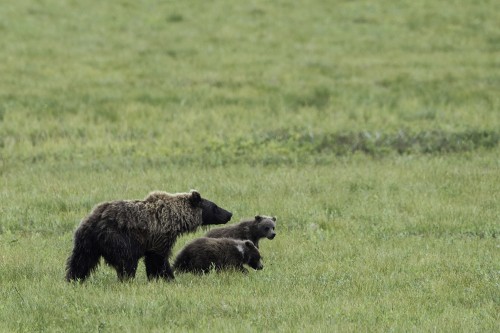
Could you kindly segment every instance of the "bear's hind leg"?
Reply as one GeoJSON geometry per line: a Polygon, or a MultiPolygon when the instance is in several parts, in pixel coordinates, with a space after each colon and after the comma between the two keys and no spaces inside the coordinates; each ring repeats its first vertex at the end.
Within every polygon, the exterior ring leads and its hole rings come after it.
{"type": "Polygon", "coordinates": [[[119,266],[115,267],[117,274],[119,280],[122,281],[133,279],[135,276],[138,264],[138,259],[134,259],[136,260],[131,260],[125,261],[119,266]]]}
{"type": "Polygon", "coordinates": [[[99,263],[99,260],[101,255],[98,249],[92,230],[82,227],[75,232],[74,247],[70,256],[67,260],[66,267],[66,280],[71,281],[78,280],[82,282],[95,270],[99,263]]]}
{"type": "Polygon", "coordinates": [[[78,280],[82,282],[94,271],[99,263],[100,255],[97,253],[92,251],[84,252],[78,249],[74,249],[72,255],[68,258],[67,262],[66,273],[66,280],[69,281],[78,280]]]}

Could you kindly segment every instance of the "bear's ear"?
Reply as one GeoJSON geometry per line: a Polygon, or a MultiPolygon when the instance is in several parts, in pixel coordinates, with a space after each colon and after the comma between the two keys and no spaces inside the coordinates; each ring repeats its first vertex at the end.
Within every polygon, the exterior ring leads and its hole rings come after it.
{"type": "Polygon", "coordinates": [[[189,200],[190,200],[190,203],[194,206],[198,206],[201,201],[201,196],[199,192],[195,190],[191,190],[190,192],[191,196],[189,200]]]}
{"type": "Polygon", "coordinates": [[[245,243],[246,246],[251,249],[255,247],[254,243],[252,241],[248,240],[246,240],[245,243]]]}
{"type": "Polygon", "coordinates": [[[262,216],[258,215],[256,215],[255,218],[256,221],[259,222],[262,220],[262,216]]]}
{"type": "Polygon", "coordinates": [[[275,223],[277,219],[276,218],[276,217],[272,217],[272,219],[275,223]]]}

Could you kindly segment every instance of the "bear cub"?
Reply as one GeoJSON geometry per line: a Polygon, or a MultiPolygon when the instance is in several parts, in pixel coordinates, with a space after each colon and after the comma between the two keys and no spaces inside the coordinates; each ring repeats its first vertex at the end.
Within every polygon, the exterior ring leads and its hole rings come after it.
{"type": "Polygon", "coordinates": [[[180,252],[176,258],[173,266],[175,271],[185,272],[189,272],[197,274],[208,273],[212,267],[217,271],[231,269],[235,269],[247,274],[248,270],[242,265],[246,264],[256,270],[261,270],[263,267],[259,251],[252,242],[248,240],[244,241],[227,238],[211,238],[203,237],[194,240],[184,247],[180,252]]]}
{"type": "Polygon", "coordinates": [[[276,235],[275,229],[276,225],[276,217],[273,217],[261,215],[257,215],[254,219],[246,220],[236,224],[221,228],[212,229],[204,236],[211,238],[229,238],[252,241],[257,248],[259,247],[259,239],[264,238],[273,239],[276,235]]]}

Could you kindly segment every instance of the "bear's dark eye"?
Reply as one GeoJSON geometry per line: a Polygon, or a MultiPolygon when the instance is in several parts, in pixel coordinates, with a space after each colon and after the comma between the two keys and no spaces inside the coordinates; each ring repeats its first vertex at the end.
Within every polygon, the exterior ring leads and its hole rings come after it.
{"type": "Polygon", "coordinates": [[[267,227],[266,226],[265,231],[269,231],[269,229],[271,228],[267,227]]]}

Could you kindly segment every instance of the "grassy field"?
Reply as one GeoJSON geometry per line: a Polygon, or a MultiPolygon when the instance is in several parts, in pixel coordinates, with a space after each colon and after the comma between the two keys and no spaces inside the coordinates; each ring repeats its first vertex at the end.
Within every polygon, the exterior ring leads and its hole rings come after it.
{"type": "MultiPolygon", "coordinates": [[[[495,1],[318,1],[184,2],[115,0],[107,1],[16,0],[0,2],[0,322],[0,332],[260,332],[405,331],[490,332],[500,331],[500,27],[500,5],[495,1]],[[80,220],[100,201],[142,198],[150,191],[186,192],[192,188],[234,213],[233,221],[259,213],[278,216],[277,238],[260,242],[265,269],[245,276],[233,271],[198,277],[179,273],[174,282],[147,282],[142,262],[135,280],[119,284],[113,270],[104,265],[83,285],[64,282],[64,263],[71,250],[73,233],[80,220]]],[[[204,230],[178,239],[174,253],[192,238],[202,235],[204,230]]]]}

